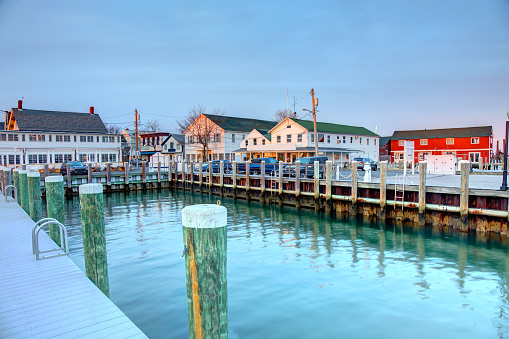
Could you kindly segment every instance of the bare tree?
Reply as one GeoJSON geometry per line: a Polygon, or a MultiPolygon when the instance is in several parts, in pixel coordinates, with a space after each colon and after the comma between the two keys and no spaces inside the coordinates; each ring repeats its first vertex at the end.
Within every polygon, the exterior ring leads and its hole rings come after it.
{"type": "Polygon", "coordinates": [[[107,132],[109,134],[119,134],[121,133],[123,129],[120,126],[112,124],[106,124],[107,132]]]}
{"type": "Polygon", "coordinates": [[[147,132],[152,133],[162,132],[163,129],[161,123],[156,119],[154,119],[149,121],[143,125],[144,128],[147,132]]]}
{"type": "Polygon", "coordinates": [[[203,106],[200,105],[191,107],[183,120],[177,122],[181,133],[186,135],[187,138],[186,143],[194,144],[198,144],[202,151],[202,161],[208,161],[209,157],[208,155],[210,146],[221,141],[219,131],[218,124],[222,119],[224,112],[218,109],[214,109],[210,115],[206,115],[206,110],[203,106]]]}
{"type": "Polygon", "coordinates": [[[275,112],[273,117],[275,121],[279,123],[288,117],[290,118],[297,119],[299,118],[296,112],[292,112],[288,109],[277,109],[275,112]]]}

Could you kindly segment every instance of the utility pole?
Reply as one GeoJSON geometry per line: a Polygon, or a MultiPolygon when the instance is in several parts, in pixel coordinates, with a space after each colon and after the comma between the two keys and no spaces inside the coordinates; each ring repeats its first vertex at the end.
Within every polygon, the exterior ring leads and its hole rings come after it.
{"type": "Polygon", "coordinates": [[[312,115],[313,113],[314,130],[315,148],[315,156],[318,156],[318,138],[317,134],[316,115],[316,110],[315,110],[318,103],[318,99],[315,100],[314,93],[314,89],[311,89],[312,103],[313,110],[312,115]]]}
{"type": "Polygon", "coordinates": [[[138,168],[139,157],[138,152],[138,121],[139,117],[137,111],[137,109],[135,109],[135,129],[136,147],[136,158],[135,156],[136,162],[136,168],[138,168]]]}

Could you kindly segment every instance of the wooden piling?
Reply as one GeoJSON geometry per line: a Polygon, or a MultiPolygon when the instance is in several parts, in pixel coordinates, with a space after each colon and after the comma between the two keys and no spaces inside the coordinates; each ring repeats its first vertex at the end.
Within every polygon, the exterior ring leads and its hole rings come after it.
{"type": "Polygon", "coordinates": [[[265,168],[265,161],[263,160],[261,161],[260,170],[260,199],[263,205],[264,204],[266,203],[265,196],[266,187],[265,168]]]}
{"type": "Polygon", "coordinates": [[[228,326],[227,279],[227,212],[225,207],[214,205],[195,205],[186,207],[182,211],[183,236],[184,248],[187,293],[189,338],[228,338],[229,331],[228,326]]]}
{"type": "MultiPolygon", "coordinates": [[[[300,179],[300,161],[297,161],[295,164],[295,194],[296,204],[296,208],[299,209],[301,208],[300,197],[301,190],[300,179]]],[[[288,172],[291,173],[291,171],[288,172]]]]}
{"type": "Polygon", "coordinates": [[[19,178],[19,174],[20,170],[16,168],[16,169],[13,170],[13,183],[16,188],[17,192],[18,192],[17,197],[17,201],[19,205],[20,203],[20,196],[19,192],[20,192],[19,178]]]}
{"type": "Polygon", "coordinates": [[[210,160],[208,163],[208,178],[209,176],[208,183],[209,185],[208,189],[209,189],[208,193],[211,194],[212,194],[213,175],[213,170],[212,163],[210,160]]]}
{"type": "Polygon", "coordinates": [[[103,199],[103,188],[101,184],[85,184],[79,186],[79,193],[81,209],[81,217],[83,240],[85,260],[86,275],[105,295],[109,297],[109,287],[107,261],[103,199]]]}
{"type": "Polygon", "coordinates": [[[93,164],[89,163],[87,165],[87,183],[92,183],[92,165],[93,164]]]}
{"type": "Polygon", "coordinates": [[[221,160],[220,163],[220,167],[219,171],[220,177],[220,182],[219,184],[220,188],[220,192],[222,196],[224,193],[224,161],[221,160]]]}
{"type": "Polygon", "coordinates": [[[461,226],[461,230],[466,231],[468,230],[468,215],[469,187],[468,189],[469,184],[470,162],[465,160],[461,160],[459,164],[461,172],[460,195],[460,208],[461,226]]]}
{"type": "Polygon", "coordinates": [[[358,188],[357,167],[357,162],[353,161],[352,160],[351,177],[351,204],[350,208],[351,208],[350,214],[354,216],[355,215],[357,215],[357,208],[358,192],[358,188]]]}
{"type": "Polygon", "coordinates": [[[20,189],[18,193],[20,196],[21,203],[21,207],[24,209],[27,214],[29,214],[29,192],[28,188],[27,173],[30,171],[24,170],[23,170],[19,172],[20,189]]]}
{"type": "Polygon", "coordinates": [[[124,189],[125,191],[129,191],[130,189],[129,179],[129,175],[130,165],[127,163],[126,163],[124,175],[124,189]]]}
{"type": "Polygon", "coordinates": [[[157,177],[158,187],[160,190],[161,186],[161,164],[162,163],[158,162],[157,169],[157,177]]]}
{"type": "Polygon", "coordinates": [[[198,180],[200,192],[204,191],[203,190],[203,178],[202,167],[203,163],[201,160],[199,163],[198,176],[198,180]]]}
{"type": "Polygon", "coordinates": [[[146,191],[146,164],[148,164],[144,161],[143,163],[142,161],[142,190],[146,191]]]}
{"type": "MultiPolygon", "coordinates": [[[[111,163],[107,163],[106,166],[106,183],[108,188],[111,188],[111,163]]],[[[130,165],[127,163],[128,162],[124,163],[125,168],[126,168],[130,165]]]]}
{"type": "Polygon", "coordinates": [[[387,179],[388,161],[381,161],[380,164],[380,211],[379,216],[381,220],[385,220],[386,218],[387,193],[387,179]]]}
{"type": "Polygon", "coordinates": [[[29,214],[32,220],[35,222],[39,221],[42,217],[41,197],[40,172],[31,171],[27,173],[28,196],[29,204],[29,214]]]}
{"type": "MultiPolygon", "coordinates": [[[[64,212],[65,200],[65,196],[63,180],[63,176],[49,176],[45,178],[46,197],[47,209],[47,217],[55,219],[64,225],[65,225],[65,216],[64,212]]],[[[49,235],[60,247],[61,243],[60,240],[59,227],[52,223],[49,227],[49,235]]]]}
{"type": "Polygon", "coordinates": [[[49,176],[49,168],[48,164],[44,164],[44,175],[45,177],[49,176]]]}
{"type": "Polygon", "coordinates": [[[246,189],[246,200],[249,201],[250,199],[250,161],[246,161],[245,167],[246,169],[246,181],[245,185],[246,189]]]}
{"type": "Polygon", "coordinates": [[[232,191],[233,199],[236,199],[237,179],[237,164],[238,163],[234,162],[232,164],[232,181],[233,179],[232,187],[232,191]]]}
{"type": "Polygon", "coordinates": [[[282,206],[283,204],[283,161],[279,161],[278,168],[278,202],[279,206],[282,206]]]}
{"type": "Polygon", "coordinates": [[[326,162],[326,172],[325,170],[326,182],[325,203],[325,213],[330,214],[332,210],[332,161],[328,160],[326,162]]]}
{"type": "Polygon", "coordinates": [[[314,161],[314,176],[313,174],[314,180],[314,193],[315,207],[315,211],[319,211],[320,210],[320,206],[319,199],[320,194],[319,187],[320,189],[319,172],[319,163],[318,161],[314,161]]]}
{"type": "Polygon", "coordinates": [[[418,202],[419,224],[422,224],[421,225],[425,224],[425,216],[426,194],[426,181],[427,163],[425,162],[419,162],[419,185],[418,202]]]}
{"type": "Polygon", "coordinates": [[[72,194],[72,181],[71,174],[70,165],[68,162],[66,165],[66,169],[67,187],[67,195],[71,196],[72,194]]]}

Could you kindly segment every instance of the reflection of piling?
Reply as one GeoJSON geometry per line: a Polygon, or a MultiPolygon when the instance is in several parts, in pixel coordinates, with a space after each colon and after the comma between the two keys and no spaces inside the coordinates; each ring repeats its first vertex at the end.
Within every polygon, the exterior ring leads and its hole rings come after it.
{"type": "Polygon", "coordinates": [[[109,289],[105,234],[105,230],[103,206],[103,189],[102,184],[85,184],[79,186],[79,191],[81,210],[81,216],[83,240],[85,261],[86,275],[105,295],[109,297],[109,289]]]}
{"type": "MultiPolygon", "coordinates": [[[[45,178],[46,195],[47,211],[48,218],[52,218],[55,219],[64,225],[65,220],[64,215],[64,193],[63,176],[51,176],[45,178]]],[[[52,223],[49,227],[49,234],[52,239],[60,246],[60,240],[59,227],[52,223]]]]}
{"type": "Polygon", "coordinates": [[[182,211],[183,235],[184,247],[187,293],[189,332],[189,338],[228,338],[227,278],[226,266],[227,232],[226,228],[227,212],[225,207],[214,205],[195,205],[186,207],[182,211]]]}
{"type": "Polygon", "coordinates": [[[27,173],[30,171],[24,170],[23,170],[19,172],[20,189],[18,193],[19,193],[21,202],[21,206],[25,211],[28,215],[29,213],[29,195],[28,188],[27,173]]]}
{"type": "Polygon", "coordinates": [[[40,172],[32,172],[27,173],[28,198],[29,202],[29,214],[32,220],[36,222],[40,220],[42,216],[41,199],[40,172]]]}
{"type": "Polygon", "coordinates": [[[464,160],[459,162],[461,171],[460,195],[460,208],[461,226],[461,230],[468,230],[468,212],[469,190],[468,185],[469,187],[469,182],[470,162],[464,160]]]}

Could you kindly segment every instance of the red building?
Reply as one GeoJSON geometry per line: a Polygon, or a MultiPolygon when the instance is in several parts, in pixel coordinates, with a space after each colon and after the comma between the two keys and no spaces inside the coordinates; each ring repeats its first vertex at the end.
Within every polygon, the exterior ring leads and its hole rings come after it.
{"type": "Polygon", "coordinates": [[[391,160],[394,162],[403,159],[404,145],[405,140],[414,141],[414,159],[415,163],[424,160],[425,155],[438,155],[455,154],[458,160],[469,160],[472,162],[478,162],[481,156],[484,162],[491,162],[493,155],[493,132],[491,126],[483,126],[481,127],[451,128],[445,129],[420,130],[402,131],[395,131],[391,139],[391,160]]]}

